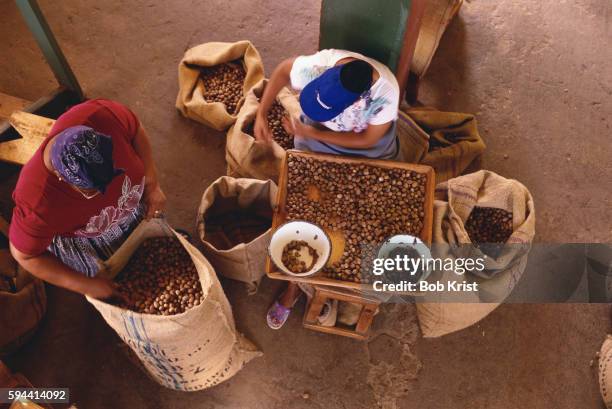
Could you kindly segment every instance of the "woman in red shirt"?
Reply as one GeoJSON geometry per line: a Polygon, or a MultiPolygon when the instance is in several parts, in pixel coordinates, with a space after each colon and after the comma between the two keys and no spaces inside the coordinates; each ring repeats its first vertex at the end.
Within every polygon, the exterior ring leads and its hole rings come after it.
{"type": "Polygon", "coordinates": [[[96,276],[100,261],[109,258],[143,218],[149,218],[163,211],[166,198],[159,185],[148,136],[134,114],[121,104],[106,100],[91,100],[74,107],[59,117],[49,135],[28,163],[23,167],[13,195],[15,203],[9,234],[11,251],[16,260],[30,273],[50,283],[99,299],[105,299],[116,295],[115,286],[111,280],[96,276]]]}

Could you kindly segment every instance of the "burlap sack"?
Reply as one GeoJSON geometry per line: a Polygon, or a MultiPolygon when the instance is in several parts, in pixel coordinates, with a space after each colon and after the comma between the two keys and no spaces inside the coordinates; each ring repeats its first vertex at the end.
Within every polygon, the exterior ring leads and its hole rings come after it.
{"type": "Polygon", "coordinates": [[[450,22],[459,10],[463,0],[428,0],[425,4],[424,12],[421,21],[421,25],[415,48],[414,55],[411,64],[410,71],[418,77],[422,77],[426,72],[437,49],[441,38],[450,22]]]}
{"type": "Polygon", "coordinates": [[[151,237],[176,236],[192,259],[197,269],[204,296],[204,302],[178,315],[164,316],[137,313],[88,297],[87,298],[101,314],[105,320],[131,348],[139,358],[143,366],[154,380],[163,386],[176,390],[187,391],[201,390],[215,385],[228,379],[234,375],[253,358],[261,355],[253,344],[236,331],[231,307],[227,299],[212,267],[200,252],[183,237],[170,228],[163,220],[155,219],[148,221],[143,221],[109,260],[104,263],[104,269],[99,273],[114,278],[125,266],[134,252],[144,240],[151,237]]]}
{"type": "Polygon", "coordinates": [[[468,172],[472,172],[480,169],[480,158],[486,147],[478,132],[476,118],[470,114],[440,111],[430,108],[419,107],[415,108],[402,107],[398,113],[397,130],[403,160],[410,163],[418,163],[431,166],[435,169],[436,183],[440,183],[468,172]]]}
{"type": "MultiPolygon", "coordinates": [[[[264,78],[264,69],[260,55],[253,45],[248,41],[240,41],[235,43],[215,42],[205,43],[187,50],[179,65],[178,73],[179,85],[179,91],[176,102],[176,107],[184,116],[204,124],[219,131],[225,130],[236,121],[237,114],[228,112],[225,105],[219,102],[210,103],[205,101],[203,97],[203,91],[206,86],[200,76],[201,68],[217,65],[239,59],[243,60],[246,76],[243,87],[244,96],[257,83],[264,78]]],[[[243,101],[238,104],[238,110],[243,101]]]]}
{"type": "MultiPolygon", "coordinates": [[[[433,302],[425,296],[422,303],[417,304],[417,310],[423,337],[437,337],[463,329],[481,320],[499,305],[499,300],[509,295],[525,269],[530,245],[535,234],[535,210],[532,196],[524,185],[515,180],[508,179],[489,171],[481,171],[452,179],[437,186],[434,205],[433,244],[469,244],[471,241],[464,224],[475,206],[500,208],[513,213],[513,232],[501,252],[496,258],[486,257],[485,270],[478,275],[466,274],[465,278],[467,282],[477,282],[480,290],[476,293],[471,293],[471,299],[462,298],[471,303],[441,303],[433,302]],[[487,302],[495,299],[498,302],[487,302]]],[[[449,257],[460,256],[453,251],[460,251],[448,245],[447,254],[439,254],[440,257],[449,257]]],[[[482,257],[480,250],[473,250],[469,257],[482,257]]],[[[436,272],[430,276],[432,280],[441,279],[440,273],[436,272]]],[[[462,253],[461,257],[468,256],[462,253]]]]}
{"type": "MultiPolygon", "coordinates": [[[[9,388],[13,389],[20,388],[32,388],[34,387],[30,381],[21,373],[11,373],[10,369],[0,361],[0,388],[9,388]]],[[[39,403],[40,405],[34,403],[27,399],[19,399],[12,402],[11,406],[6,405],[2,405],[1,408],[18,409],[54,409],[48,404],[39,403]]],[[[73,405],[66,409],[76,409],[73,405]]]]}
{"type": "Polygon", "coordinates": [[[5,273],[0,278],[2,284],[0,288],[0,357],[14,352],[28,340],[36,331],[46,311],[47,300],[44,283],[40,280],[32,276],[24,270],[16,266],[14,277],[9,278],[5,273]]]}
{"type": "Polygon", "coordinates": [[[600,391],[602,398],[607,409],[612,409],[612,336],[608,335],[602,344],[599,355],[598,375],[600,391]]]}
{"type": "Polygon", "coordinates": [[[270,180],[265,181],[224,176],[219,178],[208,187],[203,195],[198,212],[197,221],[199,235],[202,241],[204,253],[217,272],[228,278],[248,283],[250,293],[255,292],[260,281],[265,272],[265,260],[271,235],[272,213],[276,204],[277,186],[270,180]],[[215,226],[207,224],[207,217],[215,221],[215,226]]]}
{"type": "MultiPolygon", "coordinates": [[[[274,141],[271,145],[257,142],[253,136],[253,126],[260,99],[268,80],[262,80],[248,92],[244,103],[238,115],[236,122],[229,131],[227,135],[226,150],[227,174],[236,177],[242,177],[278,181],[281,163],[285,154],[284,149],[274,141]]],[[[301,111],[297,97],[288,88],[282,88],[276,100],[293,116],[298,115],[301,111]]]]}

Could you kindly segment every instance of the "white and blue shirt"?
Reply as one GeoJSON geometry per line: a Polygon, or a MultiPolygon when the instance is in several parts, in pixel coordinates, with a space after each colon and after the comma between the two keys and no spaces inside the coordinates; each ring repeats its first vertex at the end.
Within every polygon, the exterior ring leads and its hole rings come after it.
{"type": "MultiPolygon", "coordinates": [[[[395,77],[388,67],[381,63],[358,53],[342,50],[330,49],[320,51],[312,55],[296,57],[290,73],[291,87],[299,92],[311,81],[333,66],[339,61],[346,58],[354,58],[366,61],[377,71],[379,77],[367,92],[335,118],[319,124],[330,130],[338,132],[362,132],[370,125],[380,125],[397,120],[400,94],[399,86],[395,77]]],[[[296,135],[295,140],[295,148],[317,152],[363,156],[374,158],[391,158],[397,154],[397,147],[395,131],[395,126],[391,126],[390,131],[385,134],[374,147],[367,149],[352,149],[322,142],[296,135]]]]}

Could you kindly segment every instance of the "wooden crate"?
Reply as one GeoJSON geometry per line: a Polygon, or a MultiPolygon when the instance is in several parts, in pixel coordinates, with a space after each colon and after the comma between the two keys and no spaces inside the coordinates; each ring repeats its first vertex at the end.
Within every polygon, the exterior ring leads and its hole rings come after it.
{"type": "MultiPolygon", "coordinates": [[[[429,166],[384,160],[361,158],[356,158],[334,155],[289,150],[293,156],[310,157],[317,160],[339,163],[348,163],[358,165],[362,164],[390,169],[405,169],[426,175],[426,191],[425,195],[423,228],[418,237],[429,245],[432,239],[434,191],[435,187],[435,176],[433,168],[429,166]]],[[[296,277],[287,275],[277,269],[268,255],[266,262],[266,273],[268,277],[274,279],[307,283],[313,285],[319,285],[337,287],[363,291],[371,287],[370,285],[338,280],[326,277],[321,273],[306,277],[296,277]]],[[[289,155],[285,155],[281,168],[277,201],[278,205],[274,213],[272,227],[273,231],[287,220],[286,207],[288,169],[287,163],[289,155]]],[[[332,252],[336,242],[343,239],[336,234],[326,231],[332,242],[332,252]]]]}
{"type": "Polygon", "coordinates": [[[308,329],[324,333],[348,337],[355,339],[362,340],[368,339],[372,322],[380,304],[379,300],[367,297],[363,294],[358,293],[343,289],[336,289],[328,287],[319,286],[315,286],[313,299],[309,300],[303,320],[303,326],[308,329]],[[361,311],[357,322],[354,328],[350,328],[338,325],[331,327],[321,325],[316,321],[321,312],[326,300],[337,300],[341,302],[348,302],[361,305],[361,311]]]}
{"type": "Polygon", "coordinates": [[[4,161],[22,165],[28,162],[38,149],[49,133],[56,120],[21,111],[16,111],[12,113],[8,119],[10,123],[18,132],[22,137],[18,139],[2,142],[0,142],[0,161],[4,161]]]}
{"type": "Polygon", "coordinates": [[[16,111],[21,111],[28,107],[32,102],[27,100],[0,92],[0,121],[4,121],[9,119],[12,114],[16,111]]]}

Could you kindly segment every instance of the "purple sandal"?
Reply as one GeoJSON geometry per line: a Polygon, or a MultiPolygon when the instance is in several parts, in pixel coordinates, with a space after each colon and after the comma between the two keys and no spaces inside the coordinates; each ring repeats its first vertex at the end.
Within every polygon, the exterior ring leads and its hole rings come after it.
{"type": "Polygon", "coordinates": [[[280,304],[277,299],[269,309],[266,316],[268,326],[272,329],[277,330],[283,326],[287,320],[291,312],[291,310],[295,305],[300,297],[299,294],[294,301],[292,307],[288,308],[280,304]]]}
{"type": "Polygon", "coordinates": [[[267,316],[267,323],[270,328],[276,330],[280,329],[285,323],[290,315],[291,309],[283,306],[277,301],[275,301],[268,311],[267,316]]]}

